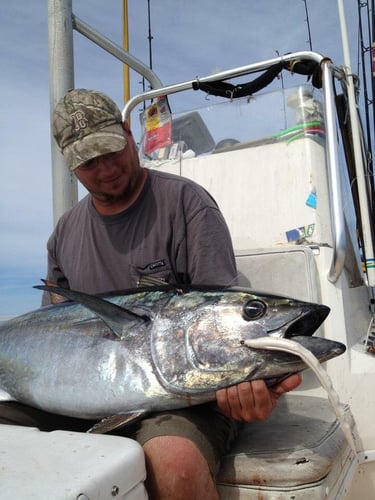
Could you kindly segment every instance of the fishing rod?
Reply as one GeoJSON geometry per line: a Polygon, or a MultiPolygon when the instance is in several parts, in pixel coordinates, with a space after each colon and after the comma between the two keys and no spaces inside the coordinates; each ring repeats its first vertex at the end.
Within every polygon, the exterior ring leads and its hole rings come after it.
{"type": "Polygon", "coordinates": [[[312,50],[312,43],[311,32],[310,28],[309,15],[307,3],[307,0],[301,0],[304,2],[306,18],[305,20],[307,24],[308,34],[308,41],[310,49],[311,52],[312,50]]]}
{"type": "MultiPolygon", "coordinates": [[[[371,178],[370,186],[373,216],[375,217],[374,197],[373,166],[373,136],[371,126],[371,115],[370,108],[372,105],[372,114],[374,129],[375,127],[374,102],[374,81],[375,69],[372,62],[374,46],[373,39],[374,13],[372,9],[372,24],[371,21],[371,16],[369,2],[363,2],[358,0],[358,24],[360,51],[360,57],[362,68],[362,75],[365,119],[366,125],[366,134],[368,150],[367,161],[367,167],[368,173],[371,178]],[[365,43],[365,38],[362,18],[365,17],[361,14],[366,7],[366,12],[367,32],[368,38],[365,43]],[[370,80],[369,76],[370,73],[367,67],[371,67],[372,76],[370,80]],[[370,91],[372,94],[370,97],[370,91]]],[[[373,5],[375,0],[372,0],[373,5]]]]}

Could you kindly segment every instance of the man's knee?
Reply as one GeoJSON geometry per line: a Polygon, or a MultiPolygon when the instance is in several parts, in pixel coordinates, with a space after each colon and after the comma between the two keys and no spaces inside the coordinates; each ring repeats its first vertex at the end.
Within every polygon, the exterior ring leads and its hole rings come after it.
{"type": "Polygon", "coordinates": [[[212,478],[208,464],[206,460],[196,445],[188,439],[177,436],[160,436],[152,439],[145,443],[144,447],[148,476],[147,485],[150,490],[159,493],[161,498],[166,491],[171,492],[179,492],[180,498],[195,498],[195,491],[200,493],[204,492],[208,495],[204,498],[216,498],[216,491],[215,484],[212,478]]]}

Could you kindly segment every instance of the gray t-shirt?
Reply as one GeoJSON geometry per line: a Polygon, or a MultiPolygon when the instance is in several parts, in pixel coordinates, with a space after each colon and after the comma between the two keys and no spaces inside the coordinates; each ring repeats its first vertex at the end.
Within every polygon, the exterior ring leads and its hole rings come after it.
{"type": "MultiPolygon", "coordinates": [[[[64,287],[88,293],[99,293],[136,287],[143,276],[162,278],[169,283],[182,283],[232,285],[236,283],[237,273],[230,235],[223,217],[213,198],[200,186],[188,179],[149,169],[145,186],[135,203],[121,213],[111,216],[102,216],[96,212],[89,194],[62,216],[48,242],[48,279],[64,287]]],[[[46,293],[42,303],[49,303],[46,293]]]]}

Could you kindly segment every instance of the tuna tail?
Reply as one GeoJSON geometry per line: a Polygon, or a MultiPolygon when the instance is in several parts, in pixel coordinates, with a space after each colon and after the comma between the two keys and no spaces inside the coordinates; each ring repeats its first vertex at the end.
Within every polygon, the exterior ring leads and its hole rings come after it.
{"type": "Polygon", "coordinates": [[[104,321],[104,322],[119,339],[124,339],[123,331],[124,321],[127,322],[148,322],[151,318],[146,315],[142,315],[121,307],[97,296],[71,290],[55,286],[41,285],[36,285],[34,288],[51,292],[60,295],[78,303],[93,312],[104,321]]]}

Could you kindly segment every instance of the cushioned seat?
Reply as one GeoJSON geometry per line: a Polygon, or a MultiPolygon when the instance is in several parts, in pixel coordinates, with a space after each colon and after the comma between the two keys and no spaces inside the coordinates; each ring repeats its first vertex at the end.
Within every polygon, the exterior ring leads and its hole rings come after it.
{"type": "MultiPolygon", "coordinates": [[[[339,485],[341,476],[350,463],[352,458],[350,449],[327,399],[315,397],[289,394],[282,397],[273,413],[266,421],[247,424],[243,426],[229,453],[223,457],[222,465],[217,481],[222,499],[257,498],[265,499],[286,498],[327,498],[327,493],[339,485]],[[289,495],[293,490],[293,496],[289,495]]],[[[345,406],[345,411],[350,411],[345,406]]]]}

